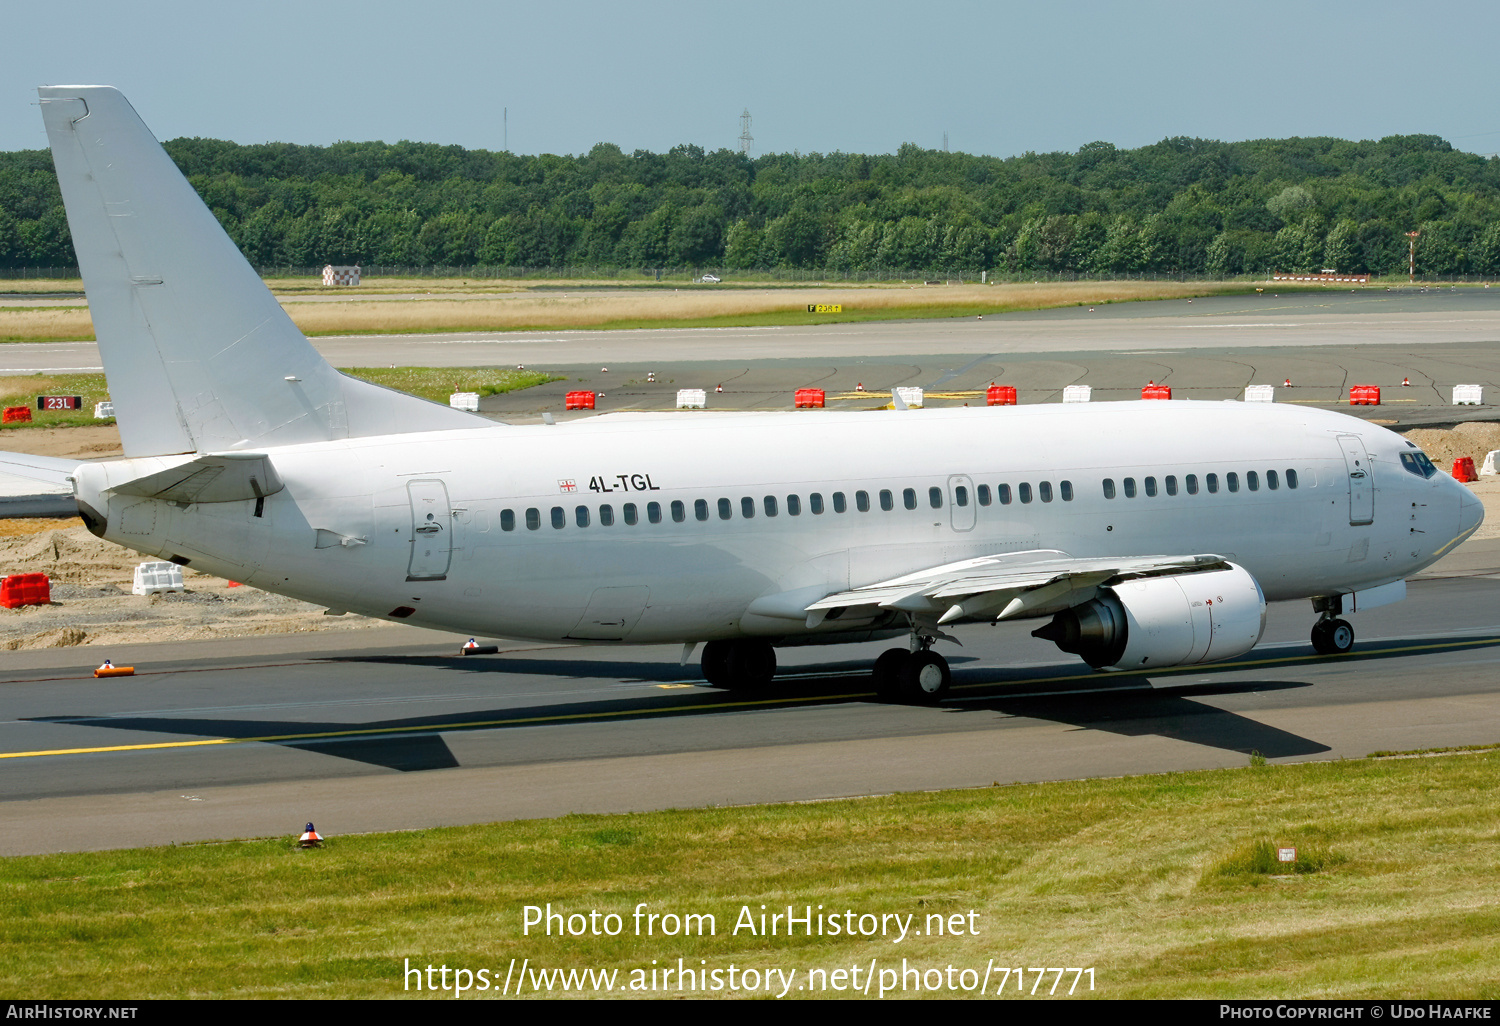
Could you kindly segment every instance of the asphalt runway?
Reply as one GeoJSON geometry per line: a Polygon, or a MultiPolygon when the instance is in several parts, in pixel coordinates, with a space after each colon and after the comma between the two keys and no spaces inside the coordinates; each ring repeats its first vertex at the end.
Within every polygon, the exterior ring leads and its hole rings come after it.
{"type": "MultiPolygon", "coordinates": [[[[455,637],[401,627],[316,635],[0,654],[0,854],[91,849],[297,832],[308,819],[329,835],[564,814],[801,800],[996,783],[1244,765],[1253,751],[1277,761],[1361,757],[1373,751],[1494,743],[1500,736],[1500,541],[1470,542],[1412,584],[1407,601],[1352,617],[1360,641],[1351,657],[1314,657],[1307,636],[1314,616],[1305,602],[1273,605],[1265,639],[1245,660],[1144,676],[1094,673],[1017,625],[961,628],[962,649],[945,646],[956,676],[953,697],[937,709],[880,704],[867,691],[867,668],[885,644],[779,650],[784,676],[765,694],[727,693],[708,688],[676,647],[598,648],[505,644],[500,656],[458,658],[455,637]],[[140,668],[137,677],[99,682],[87,672],[105,655],[140,668]]],[[[1240,327],[1255,296],[1206,313],[1185,302],[1114,307],[1013,316],[1006,337],[964,321],[780,329],[778,340],[749,352],[732,332],[573,333],[554,354],[608,344],[608,363],[547,364],[570,379],[483,402],[486,414],[516,421],[559,410],[566,389],[596,388],[602,410],[668,409],[677,387],[709,388],[711,409],[786,409],[792,387],[824,386],[833,409],[880,406],[894,384],[923,384],[933,404],[973,403],[990,379],[1018,385],[1022,402],[1053,401],[1064,384],[1092,384],[1096,399],[1133,397],[1150,378],[1189,398],[1239,398],[1245,384],[1295,382],[1277,400],[1339,406],[1348,383],[1382,383],[1391,401],[1352,412],[1403,426],[1493,416],[1493,407],[1452,408],[1444,390],[1460,380],[1500,389],[1500,290],[1459,292],[1327,299],[1339,312],[1318,314],[1306,296],[1279,312],[1275,333],[1240,327]],[[1160,329],[1167,321],[1191,325],[1193,342],[1160,329]],[[1261,341],[1229,343],[1237,332],[1261,341]]],[[[489,339],[466,345],[378,338],[318,341],[336,363],[437,363],[441,353],[463,352],[454,367],[492,361],[493,347],[534,342],[489,339]]]]}
{"type": "Polygon", "coordinates": [[[135,646],[110,653],[117,665],[137,665],[136,677],[98,681],[89,676],[94,650],[46,650],[8,654],[0,679],[6,713],[0,728],[0,854],[93,849],[296,832],[309,819],[326,835],[566,814],[818,799],[932,788],[1245,765],[1253,751],[1277,762],[1362,757],[1373,751],[1494,743],[1500,729],[1500,541],[1471,543],[1412,583],[1407,601],[1352,617],[1361,640],[1350,657],[1317,657],[1306,639],[1314,615],[1305,601],[1273,604],[1264,641],[1243,660],[1145,675],[1093,672],[1016,625],[960,628],[961,650],[948,647],[956,681],[952,697],[937,708],[882,704],[868,692],[868,668],[881,644],[780,650],[784,673],[771,691],[747,693],[710,689],[676,647],[626,648],[508,645],[496,656],[460,658],[457,638],[397,628],[348,634],[135,646]]]}

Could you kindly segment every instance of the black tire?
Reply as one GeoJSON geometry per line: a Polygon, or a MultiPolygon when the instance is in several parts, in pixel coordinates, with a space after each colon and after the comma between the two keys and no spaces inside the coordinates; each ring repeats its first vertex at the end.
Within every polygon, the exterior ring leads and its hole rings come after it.
{"type": "Polygon", "coordinates": [[[727,662],[728,682],[725,686],[734,689],[754,689],[768,686],[775,676],[777,665],[774,649],[768,642],[746,640],[732,643],[727,662]]]}
{"type": "Polygon", "coordinates": [[[892,648],[886,651],[877,658],[872,671],[873,687],[879,697],[886,700],[897,699],[901,694],[900,672],[910,655],[909,650],[892,648]]]}
{"type": "Polygon", "coordinates": [[[731,683],[729,664],[729,658],[734,643],[727,641],[711,641],[705,645],[701,658],[701,668],[705,679],[711,687],[728,688],[731,683]]]}
{"type": "Polygon", "coordinates": [[[905,700],[920,704],[937,704],[947,692],[951,684],[951,674],[947,662],[942,656],[929,650],[910,654],[903,665],[899,676],[902,696],[905,700]]]}
{"type": "Polygon", "coordinates": [[[1353,628],[1347,621],[1340,619],[1319,620],[1313,628],[1311,638],[1314,649],[1320,654],[1326,655],[1348,653],[1353,647],[1355,638],[1353,628]]]}

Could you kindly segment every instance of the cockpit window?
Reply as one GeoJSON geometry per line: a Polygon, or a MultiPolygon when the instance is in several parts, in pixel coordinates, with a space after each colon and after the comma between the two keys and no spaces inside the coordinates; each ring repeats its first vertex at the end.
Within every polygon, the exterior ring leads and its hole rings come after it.
{"type": "Polygon", "coordinates": [[[1408,472],[1424,478],[1430,478],[1438,471],[1426,454],[1419,451],[1415,452],[1401,452],[1400,458],[1402,465],[1408,472]]]}

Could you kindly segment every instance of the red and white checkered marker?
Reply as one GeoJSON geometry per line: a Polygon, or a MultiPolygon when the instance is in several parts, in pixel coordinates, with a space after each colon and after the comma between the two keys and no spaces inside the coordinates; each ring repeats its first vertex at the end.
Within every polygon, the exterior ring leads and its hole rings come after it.
{"type": "Polygon", "coordinates": [[[310,822],[306,824],[306,828],[299,838],[299,843],[302,847],[307,848],[320,846],[322,842],[322,838],[315,830],[313,824],[310,822]]]}

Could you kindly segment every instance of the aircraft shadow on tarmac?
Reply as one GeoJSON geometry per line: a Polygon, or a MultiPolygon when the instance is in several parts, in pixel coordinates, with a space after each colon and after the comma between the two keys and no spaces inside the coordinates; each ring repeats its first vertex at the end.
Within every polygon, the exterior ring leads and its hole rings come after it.
{"type": "MultiPolygon", "coordinates": [[[[33,721],[72,723],[159,734],[238,739],[295,748],[406,772],[460,766],[442,734],[585,722],[604,723],[688,715],[707,716],[767,709],[870,702],[873,698],[866,661],[828,663],[752,692],[726,692],[704,687],[566,702],[529,703],[421,717],[358,722],[107,716],[35,717],[33,721]]],[[[1223,679],[1204,682],[1202,675],[1244,671],[1245,665],[1192,667],[1196,680],[1175,687],[1176,673],[1080,675],[1077,664],[1025,669],[1023,680],[1015,670],[980,665],[980,659],[959,655],[952,657],[955,684],[951,699],[929,712],[935,715],[990,713],[1055,722],[1132,737],[1154,735],[1242,753],[1258,752],[1271,759],[1328,752],[1328,746],[1194,699],[1206,696],[1259,693],[1314,686],[1313,681],[1223,679]]],[[[468,674],[518,674],[567,679],[613,679],[625,682],[683,682],[697,679],[696,668],[675,663],[556,658],[466,657],[406,656],[338,657],[339,662],[375,662],[427,670],[438,668],[468,674]]],[[[1473,638],[1426,639],[1418,646],[1396,643],[1343,657],[1278,658],[1278,669],[1409,656],[1415,646],[1425,654],[1500,645],[1500,638],[1473,638]]]]}

